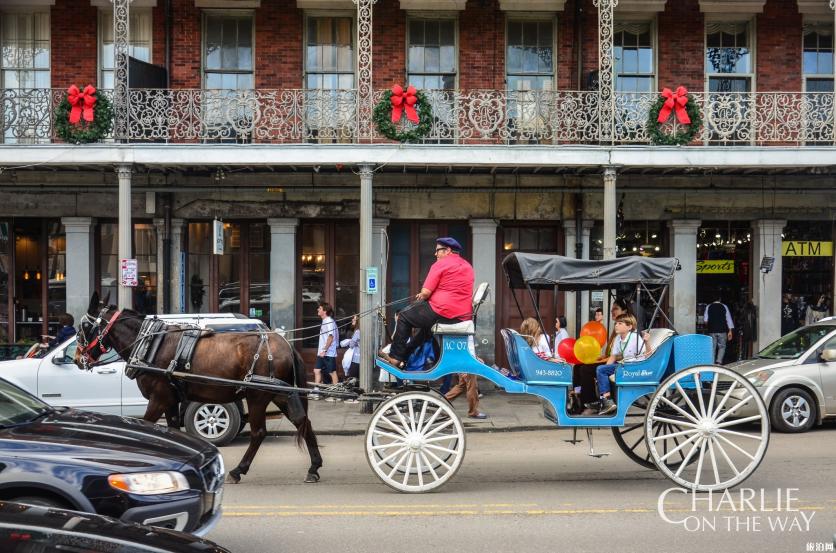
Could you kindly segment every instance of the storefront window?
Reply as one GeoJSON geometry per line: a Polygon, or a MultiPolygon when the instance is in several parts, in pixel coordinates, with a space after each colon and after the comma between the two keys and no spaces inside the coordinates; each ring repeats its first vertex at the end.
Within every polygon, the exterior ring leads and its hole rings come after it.
{"type": "Polygon", "coordinates": [[[833,301],[834,264],[833,249],[834,223],[829,221],[820,222],[804,221],[790,221],[785,228],[783,235],[782,251],[783,281],[783,293],[791,295],[791,301],[796,304],[799,319],[808,324],[833,313],[833,301]]]}
{"type": "Polygon", "coordinates": [[[47,264],[48,286],[48,300],[47,309],[50,335],[54,335],[60,327],[59,318],[66,310],[66,238],[63,225],[59,221],[48,222],[48,249],[47,264]]]}
{"type": "Polygon", "coordinates": [[[269,325],[270,319],[270,227],[265,223],[250,223],[249,228],[249,250],[248,255],[249,281],[249,317],[260,319],[269,325]]]}
{"type": "MultiPolygon", "coordinates": [[[[13,277],[12,273],[12,256],[10,236],[10,223],[5,221],[0,223],[0,344],[7,344],[11,341],[10,337],[9,320],[9,302],[8,304],[10,282],[13,277]]],[[[1,359],[6,357],[0,356],[1,359]]]]}
{"type": "Polygon", "coordinates": [[[15,336],[18,342],[27,343],[35,342],[43,332],[43,298],[42,243],[41,239],[42,229],[42,220],[26,220],[15,220],[14,230],[15,234],[15,266],[16,270],[14,291],[16,315],[16,329],[15,336]]]}
{"type": "MultiPolygon", "coordinates": [[[[326,224],[305,224],[302,228],[302,254],[301,258],[302,276],[302,327],[310,327],[318,325],[321,321],[317,314],[317,309],[319,301],[329,301],[325,298],[326,284],[326,224]]],[[[306,338],[303,342],[303,348],[316,348],[318,344],[318,337],[317,332],[305,331],[306,338]]]]}
{"type": "Polygon", "coordinates": [[[218,311],[223,312],[242,313],[241,298],[241,225],[237,223],[223,223],[224,241],[224,252],[218,260],[218,311]]]}
{"type": "MultiPolygon", "coordinates": [[[[152,223],[135,223],[133,235],[133,253],[138,265],[138,283],[132,292],[133,309],[142,314],[156,314],[157,274],[157,255],[156,232],[152,223]]],[[[118,297],[119,273],[118,232],[118,223],[100,223],[98,228],[100,293],[102,298],[112,303],[116,303],[118,297]]]]}
{"type": "Polygon", "coordinates": [[[212,260],[210,235],[212,227],[212,222],[198,222],[188,224],[188,242],[187,247],[188,279],[185,310],[189,313],[207,313],[211,310],[209,295],[211,258],[212,260]]]}

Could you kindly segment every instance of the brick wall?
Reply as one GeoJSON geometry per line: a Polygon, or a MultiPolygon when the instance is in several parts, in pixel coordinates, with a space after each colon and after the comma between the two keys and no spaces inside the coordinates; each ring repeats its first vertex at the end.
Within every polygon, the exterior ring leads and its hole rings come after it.
{"type": "MultiPolygon", "coordinates": [[[[255,66],[256,86],[260,88],[302,88],[304,12],[296,7],[295,0],[263,1],[255,17],[255,66]]],[[[498,0],[469,0],[464,11],[458,13],[459,67],[459,87],[466,89],[482,88],[503,89],[505,72],[505,31],[508,14],[499,10],[498,0]]],[[[660,87],[683,85],[698,92],[704,87],[704,18],[697,0],[668,0],[665,12],[658,14],[658,78],[660,87]]],[[[795,0],[768,0],[763,13],[756,17],[757,69],[757,90],[795,91],[801,89],[801,19],[795,0]]],[[[97,81],[97,26],[98,10],[85,2],[56,1],[51,13],[53,86],[63,88],[72,83],[85,84],[97,81]]],[[[598,68],[598,14],[592,0],[567,0],[564,11],[558,15],[556,64],[559,90],[585,89],[590,73],[598,68]],[[581,7],[582,51],[583,67],[579,83],[577,67],[578,47],[575,36],[577,7],[581,7]]],[[[397,0],[379,0],[374,9],[373,77],[375,88],[385,88],[405,80],[407,16],[397,0]]],[[[194,0],[172,0],[173,23],[170,78],[173,88],[201,87],[201,10],[194,7],[194,0]]],[[[154,11],[153,64],[165,64],[164,2],[159,2],[154,11]]]]}
{"type": "Polygon", "coordinates": [[[57,0],[50,13],[51,51],[50,49],[51,79],[53,88],[66,88],[73,83],[81,87],[89,84],[98,85],[97,73],[98,9],[91,6],[89,2],[73,2],[69,0],[57,0]]]}

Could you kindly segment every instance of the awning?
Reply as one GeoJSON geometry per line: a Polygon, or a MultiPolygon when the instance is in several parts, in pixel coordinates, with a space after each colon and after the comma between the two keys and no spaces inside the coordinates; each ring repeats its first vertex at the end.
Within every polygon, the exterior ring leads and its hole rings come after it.
{"type": "Polygon", "coordinates": [[[552,289],[556,286],[562,290],[574,291],[604,289],[612,288],[621,285],[643,283],[647,285],[659,285],[668,284],[679,266],[677,258],[654,258],[634,256],[608,260],[583,260],[555,255],[524,253],[512,253],[505,258],[502,263],[509,287],[513,289],[519,289],[529,286],[534,289],[552,289]]]}

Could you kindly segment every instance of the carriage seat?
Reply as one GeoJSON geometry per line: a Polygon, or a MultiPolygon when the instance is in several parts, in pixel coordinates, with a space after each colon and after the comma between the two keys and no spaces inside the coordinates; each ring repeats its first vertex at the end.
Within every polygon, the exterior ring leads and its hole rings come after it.
{"type": "Polygon", "coordinates": [[[648,330],[649,336],[647,342],[652,352],[648,355],[641,355],[637,358],[626,360],[619,366],[614,375],[610,375],[610,380],[620,385],[642,385],[650,383],[658,384],[668,367],[671,357],[674,341],[675,331],[668,329],[655,329],[648,330]]]}
{"type": "Polygon", "coordinates": [[[475,331],[475,326],[472,320],[468,320],[455,323],[438,323],[433,326],[432,331],[434,334],[459,335],[474,335],[475,331]]]}
{"type": "Polygon", "coordinates": [[[530,384],[556,386],[568,386],[572,384],[572,367],[564,362],[555,362],[542,359],[533,352],[523,336],[513,329],[501,329],[501,334],[505,343],[509,368],[513,374],[530,384]]]}

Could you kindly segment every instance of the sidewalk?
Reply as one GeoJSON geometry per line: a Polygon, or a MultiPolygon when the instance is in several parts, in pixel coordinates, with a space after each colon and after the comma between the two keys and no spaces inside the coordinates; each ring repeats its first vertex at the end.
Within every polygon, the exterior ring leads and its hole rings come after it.
{"type": "MultiPolygon", "coordinates": [[[[467,418],[467,402],[464,394],[455,399],[453,404],[464,425],[468,432],[515,431],[556,428],[553,423],[544,418],[540,398],[523,394],[509,394],[502,391],[487,390],[493,386],[487,382],[480,382],[484,396],[480,401],[480,410],[489,416],[484,421],[467,418]]],[[[321,401],[309,401],[309,416],[317,434],[348,435],[363,435],[372,415],[361,413],[361,404],[351,404],[321,401]]],[[[284,417],[267,421],[268,434],[279,435],[295,433],[295,429],[284,417]]]]}

